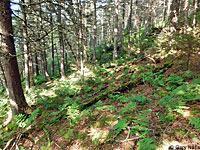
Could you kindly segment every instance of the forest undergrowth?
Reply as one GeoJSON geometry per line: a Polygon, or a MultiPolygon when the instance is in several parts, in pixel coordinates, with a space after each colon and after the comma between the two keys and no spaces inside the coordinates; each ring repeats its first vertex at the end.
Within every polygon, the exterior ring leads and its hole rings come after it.
{"type": "MultiPolygon", "coordinates": [[[[156,64],[149,60],[140,60],[132,59],[128,61],[121,61],[113,65],[104,65],[103,67],[95,66],[89,66],[84,81],[79,79],[79,74],[73,73],[64,82],[57,79],[33,87],[26,97],[31,100],[34,110],[30,109],[29,116],[19,115],[6,127],[1,126],[0,147],[8,149],[12,149],[17,146],[21,150],[30,149],[53,150],[68,149],[72,150],[85,149],[116,149],[121,149],[125,150],[129,149],[150,150],[158,149],[163,150],[176,145],[184,147],[193,146],[198,146],[199,142],[200,120],[200,78],[199,65],[200,63],[199,56],[194,56],[190,61],[191,67],[188,71],[184,56],[178,57],[173,62],[171,56],[162,60],[156,64]],[[163,68],[158,68],[168,63],[172,64],[163,68]],[[126,83],[130,83],[135,80],[135,85],[126,83]],[[92,100],[94,102],[86,104],[92,100]]],[[[5,103],[1,103],[1,124],[5,119],[5,114],[7,111],[7,103],[4,97],[5,103]]]]}

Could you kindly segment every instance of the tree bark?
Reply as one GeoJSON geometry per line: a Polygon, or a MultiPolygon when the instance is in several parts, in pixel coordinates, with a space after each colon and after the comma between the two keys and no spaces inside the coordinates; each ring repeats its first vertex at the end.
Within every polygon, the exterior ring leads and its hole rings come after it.
{"type": "Polygon", "coordinates": [[[126,7],[126,0],[121,0],[122,6],[122,19],[121,28],[120,41],[120,47],[123,47],[124,42],[124,38],[125,34],[124,35],[125,31],[125,21],[126,7]]]}
{"type": "Polygon", "coordinates": [[[23,29],[24,45],[24,53],[25,69],[24,67],[25,71],[26,84],[25,91],[27,92],[30,88],[30,70],[29,63],[30,59],[29,52],[30,51],[29,48],[29,41],[28,36],[29,38],[28,33],[27,22],[26,5],[25,0],[21,0],[22,3],[21,4],[22,13],[24,22],[23,23],[23,29]]]}
{"type": "Polygon", "coordinates": [[[149,36],[151,34],[151,30],[152,16],[152,9],[153,1],[151,0],[149,2],[149,8],[148,21],[148,32],[149,36]]]}
{"type": "Polygon", "coordinates": [[[176,30],[178,23],[179,9],[179,5],[180,1],[178,0],[172,0],[172,3],[170,9],[170,14],[168,22],[169,20],[169,26],[171,27],[171,31],[174,32],[176,32],[176,30]]]}
{"type": "Polygon", "coordinates": [[[96,4],[96,0],[93,0],[94,6],[94,30],[93,28],[94,32],[94,36],[93,47],[93,60],[95,63],[96,59],[96,50],[97,36],[97,17],[96,10],[97,12],[96,4]]]}
{"type": "MultiPolygon", "coordinates": [[[[49,76],[47,68],[47,61],[46,56],[45,43],[44,39],[41,39],[40,42],[42,51],[41,52],[41,56],[43,64],[44,75],[47,81],[49,81],[49,76]]],[[[40,20],[40,25],[41,33],[43,33],[44,32],[43,27],[42,12],[42,7],[40,2],[42,1],[40,0],[39,0],[40,6],[39,12],[40,20]]],[[[39,35],[38,37],[40,37],[40,32],[39,35]]]]}
{"type": "Polygon", "coordinates": [[[130,50],[131,44],[131,37],[132,23],[132,10],[133,0],[131,0],[129,9],[129,13],[128,24],[128,47],[130,50]]]}
{"type": "Polygon", "coordinates": [[[114,24],[115,22],[114,33],[114,37],[115,35],[114,42],[114,46],[113,57],[113,61],[117,61],[116,60],[118,56],[118,51],[117,53],[118,45],[118,21],[119,7],[119,0],[115,0],[115,19],[114,24]]]}
{"type": "Polygon", "coordinates": [[[7,82],[4,69],[3,66],[1,58],[1,55],[0,58],[0,68],[1,76],[0,74],[2,85],[5,89],[6,87],[6,89],[8,92],[7,87],[7,82]]]}
{"type": "MultiPolygon", "coordinates": [[[[55,62],[54,64],[54,56],[55,58],[54,54],[55,56],[54,51],[54,41],[53,32],[51,32],[51,56],[52,60],[51,64],[52,62],[51,66],[52,64],[51,69],[53,76],[55,73],[55,64],[54,66],[55,62]]],[[[53,29],[53,18],[51,13],[50,15],[51,29],[52,31],[53,29]]]]}
{"type": "Polygon", "coordinates": [[[59,31],[59,39],[60,47],[61,61],[60,65],[61,75],[61,80],[64,80],[66,77],[65,72],[65,68],[64,53],[64,45],[63,36],[62,29],[61,14],[61,9],[62,8],[58,7],[58,17],[59,29],[58,27],[59,31]]]}
{"type": "Polygon", "coordinates": [[[35,68],[36,76],[39,76],[39,67],[38,54],[37,50],[35,50],[35,68]]]}
{"type": "Polygon", "coordinates": [[[13,31],[11,15],[10,2],[9,0],[1,0],[0,3],[0,10],[1,8],[0,15],[0,25],[1,37],[0,42],[2,43],[1,48],[3,56],[5,69],[6,78],[8,82],[8,91],[10,100],[10,104],[12,111],[13,114],[18,114],[25,113],[25,111],[28,106],[26,102],[21,84],[21,82],[18,65],[17,62],[15,47],[14,42],[13,31]]]}

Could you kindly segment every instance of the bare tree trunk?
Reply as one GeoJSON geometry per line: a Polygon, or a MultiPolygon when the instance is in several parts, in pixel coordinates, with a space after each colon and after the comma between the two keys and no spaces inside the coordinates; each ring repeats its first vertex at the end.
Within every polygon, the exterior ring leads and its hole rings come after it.
{"type": "Polygon", "coordinates": [[[122,6],[122,19],[121,28],[120,41],[120,47],[123,47],[124,42],[124,38],[125,34],[124,35],[125,31],[125,20],[126,6],[126,0],[121,0],[122,6]]]}
{"type": "Polygon", "coordinates": [[[184,8],[183,12],[184,10],[184,27],[185,25],[184,31],[186,31],[187,23],[188,19],[187,21],[188,17],[188,0],[185,0],[184,8]]]}
{"type": "MultiPolygon", "coordinates": [[[[51,52],[52,64],[51,68],[53,76],[55,74],[55,70],[54,59],[54,43],[53,32],[51,32],[51,52]]],[[[53,21],[52,14],[50,14],[51,30],[53,30],[53,21]]]]}
{"type": "Polygon", "coordinates": [[[104,40],[104,8],[102,8],[102,14],[101,27],[102,25],[101,30],[101,41],[103,44],[104,40]]]}
{"type": "Polygon", "coordinates": [[[85,51],[83,45],[83,31],[82,24],[83,26],[82,13],[82,7],[81,0],[80,0],[78,4],[79,16],[80,21],[79,19],[80,24],[79,31],[80,39],[79,37],[80,41],[80,46],[81,50],[80,48],[81,55],[80,53],[81,61],[81,77],[82,75],[81,79],[84,80],[84,55],[85,51]]]}
{"type": "Polygon", "coordinates": [[[28,104],[26,102],[21,84],[18,65],[16,55],[14,41],[13,34],[13,30],[11,16],[10,1],[8,0],[1,0],[0,3],[0,10],[1,8],[0,15],[0,30],[2,34],[0,39],[0,43],[2,43],[1,48],[3,56],[5,69],[6,78],[8,82],[7,82],[11,108],[12,109],[12,113],[15,114],[25,113],[26,108],[28,108],[28,104]]]}
{"type": "Polygon", "coordinates": [[[139,20],[137,16],[138,4],[138,0],[136,0],[135,3],[135,9],[134,16],[135,14],[134,20],[135,18],[134,23],[134,27],[135,25],[134,30],[134,43],[136,44],[138,42],[136,36],[137,38],[137,34],[139,30],[139,28],[138,21],[139,23],[138,19],[139,20]]]}
{"type": "Polygon", "coordinates": [[[131,44],[131,37],[132,23],[132,12],[133,8],[132,10],[133,2],[133,0],[131,0],[130,5],[129,12],[128,25],[128,47],[130,50],[131,44]]]}
{"type": "Polygon", "coordinates": [[[114,46],[113,57],[113,61],[117,61],[116,60],[118,56],[118,51],[117,53],[118,45],[118,20],[119,6],[119,0],[115,0],[115,20],[114,35],[115,35],[114,42],[114,46]]]}
{"type": "MultiPolygon", "coordinates": [[[[40,42],[41,42],[41,47],[42,51],[41,52],[41,56],[43,64],[44,75],[47,81],[49,81],[49,76],[47,68],[46,52],[45,47],[45,42],[43,38],[40,42]]],[[[40,17],[40,24],[41,32],[43,32],[43,27],[42,12],[42,7],[40,3],[40,9],[39,13],[40,17]]],[[[38,1],[41,2],[41,0],[38,1]]]]}
{"type": "Polygon", "coordinates": [[[173,32],[176,32],[177,25],[178,23],[179,9],[179,5],[180,1],[178,0],[172,0],[172,3],[170,9],[169,24],[171,28],[172,33],[173,32]]]}
{"type": "MultiPolygon", "coordinates": [[[[34,69],[33,62],[32,51],[33,53],[31,46],[31,44],[29,44],[29,67],[30,81],[30,85],[33,86],[35,85],[34,80],[34,69]]],[[[32,0],[29,0],[29,3],[32,3],[32,0]]],[[[30,16],[26,16],[30,18],[28,19],[33,19],[29,17],[32,17],[29,15],[30,16]]],[[[28,38],[28,42],[29,40],[31,38],[28,38]]],[[[27,24],[28,26],[28,21],[27,24]]],[[[28,29],[27,30],[28,32],[28,29]]]]}
{"type": "Polygon", "coordinates": [[[96,7],[96,0],[93,0],[94,6],[94,35],[93,48],[93,60],[95,63],[96,59],[96,51],[97,37],[97,17],[96,10],[97,12],[96,7]]]}
{"type": "MultiPolygon", "coordinates": [[[[0,57],[0,71],[1,75],[0,76],[1,76],[2,86],[7,89],[7,81],[6,78],[4,69],[2,64],[1,55],[0,57]]],[[[8,91],[9,90],[7,90],[7,91],[8,91]]]]}
{"type": "Polygon", "coordinates": [[[54,47],[54,48],[56,52],[57,60],[58,68],[59,76],[61,71],[60,68],[59,56],[58,51],[56,47],[54,47]]]}
{"type": "Polygon", "coordinates": [[[35,54],[35,68],[36,76],[39,76],[39,66],[38,57],[38,53],[36,49],[35,54]]]}
{"type": "Polygon", "coordinates": [[[149,8],[148,21],[148,33],[150,36],[151,32],[151,27],[152,13],[152,7],[153,3],[152,0],[150,0],[149,3],[149,8]]]}
{"type": "Polygon", "coordinates": [[[61,80],[64,80],[66,77],[65,73],[65,69],[64,54],[64,45],[63,36],[62,29],[61,14],[61,9],[62,8],[58,7],[58,16],[59,30],[59,39],[60,47],[61,61],[60,66],[61,64],[60,68],[61,72],[61,80]]]}
{"type": "Polygon", "coordinates": [[[29,46],[28,31],[27,24],[28,26],[27,21],[27,13],[26,4],[25,0],[21,0],[22,4],[21,5],[24,23],[23,24],[23,28],[24,44],[24,54],[25,66],[25,70],[26,86],[25,91],[27,92],[30,88],[30,70],[29,63],[30,59],[29,52],[30,51],[29,46]]]}
{"type": "Polygon", "coordinates": [[[193,11],[192,9],[193,13],[193,19],[192,26],[195,27],[197,22],[196,19],[196,11],[198,3],[197,0],[193,0],[193,11]]]}
{"type": "Polygon", "coordinates": [[[168,0],[165,0],[164,3],[163,16],[163,27],[165,24],[167,12],[167,4],[168,0]]]}
{"type": "Polygon", "coordinates": [[[49,78],[49,76],[47,68],[47,60],[46,56],[45,43],[46,42],[42,41],[43,47],[42,54],[43,62],[44,74],[47,81],[51,80],[49,78]]]}

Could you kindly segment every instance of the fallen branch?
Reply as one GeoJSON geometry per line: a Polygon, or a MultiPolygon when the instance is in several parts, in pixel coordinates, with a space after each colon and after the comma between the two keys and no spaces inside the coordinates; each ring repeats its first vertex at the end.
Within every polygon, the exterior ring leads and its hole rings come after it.
{"type": "MultiPolygon", "coordinates": [[[[106,92],[101,93],[97,95],[92,96],[88,101],[84,102],[83,103],[79,105],[80,110],[82,110],[92,105],[98,101],[99,100],[100,100],[104,99],[108,97],[108,95],[117,93],[126,91],[138,86],[139,85],[144,83],[142,77],[139,78],[134,79],[136,80],[132,80],[128,82],[124,83],[121,85],[117,87],[116,88],[114,84],[113,84],[107,87],[105,91],[106,92]],[[110,90],[109,88],[110,86],[110,90]]],[[[152,70],[154,71],[151,72],[155,73],[159,72],[163,73],[168,70],[168,69],[172,67],[174,61],[178,58],[180,57],[175,57],[175,58],[158,67],[152,70]]]]}
{"type": "Polygon", "coordinates": [[[7,150],[8,148],[9,146],[10,148],[11,143],[16,139],[14,138],[13,138],[9,140],[3,150],[7,150]]]}

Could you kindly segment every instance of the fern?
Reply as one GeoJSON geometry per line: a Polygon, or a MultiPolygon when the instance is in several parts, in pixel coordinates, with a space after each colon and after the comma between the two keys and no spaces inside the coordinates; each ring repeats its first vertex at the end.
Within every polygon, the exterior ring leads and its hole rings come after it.
{"type": "Polygon", "coordinates": [[[183,78],[179,76],[176,75],[176,74],[172,74],[167,78],[165,80],[167,83],[166,89],[168,90],[172,90],[177,86],[182,84],[183,82],[183,78]]]}
{"type": "Polygon", "coordinates": [[[146,110],[144,111],[140,111],[140,112],[135,118],[133,121],[135,125],[135,126],[132,127],[131,130],[132,135],[136,133],[137,132],[141,133],[140,134],[140,137],[145,137],[146,135],[146,133],[147,135],[149,131],[146,129],[149,127],[149,123],[148,125],[150,119],[150,115],[149,117],[151,110],[146,110]]]}
{"type": "Polygon", "coordinates": [[[119,134],[123,129],[124,131],[127,127],[127,123],[128,125],[127,120],[126,118],[121,118],[117,124],[115,125],[113,129],[115,133],[116,133],[114,139],[118,134],[119,136],[119,134]]]}
{"type": "Polygon", "coordinates": [[[136,101],[139,102],[140,105],[145,105],[146,103],[150,103],[151,101],[151,100],[147,98],[143,95],[142,94],[138,96],[133,96],[128,98],[128,100],[136,101]]]}
{"type": "Polygon", "coordinates": [[[74,131],[73,130],[69,128],[67,132],[64,136],[65,139],[68,140],[69,140],[69,143],[71,141],[74,135],[74,131]]]}
{"type": "Polygon", "coordinates": [[[135,102],[132,102],[128,103],[126,107],[128,110],[133,111],[136,107],[136,103],[135,102]]]}
{"type": "Polygon", "coordinates": [[[142,140],[140,140],[138,144],[139,144],[139,148],[137,149],[142,150],[156,150],[157,148],[157,146],[153,143],[156,143],[156,141],[151,138],[145,138],[142,140]]]}
{"type": "Polygon", "coordinates": [[[190,122],[189,123],[193,125],[194,125],[194,127],[198,129],[199,132],[200,130],[200,117],[194,117],[196,118],[190,117],[190,122]]]}
{"type": "Polygon", "coordinates": [[[150,110],[144,110],[146,111],[141,111],[135,118],[138,120],[133,120],[133,122],[134,122],[141,126],[145,127],[149,127],[148,123],[150,118],[149,116],[150,110]]]}
{"type": "Polygon", "coordinates": [[[120,115],[125,115],[129,113],[130,111],[128,109],[124,108],[122,109],[120,109],[119,114],[120,115]]]}
{"type": "Polygon", "coordinates": [[[97,109],[102,111],[107,108],[108,110],[113,111],[117,111],[117,108],[115,106],[109,105],[104,105],[106,106],[98,107],[97,108],[97,109]]]}
{"type": "Polygon", "coordinates": [[[35,118],[39,115],[39,109],[37,108],[38,109],[34,110],[28,119],[26,127],[27,126],[28,126],[35,123],[36,122],[35,118]]]}

